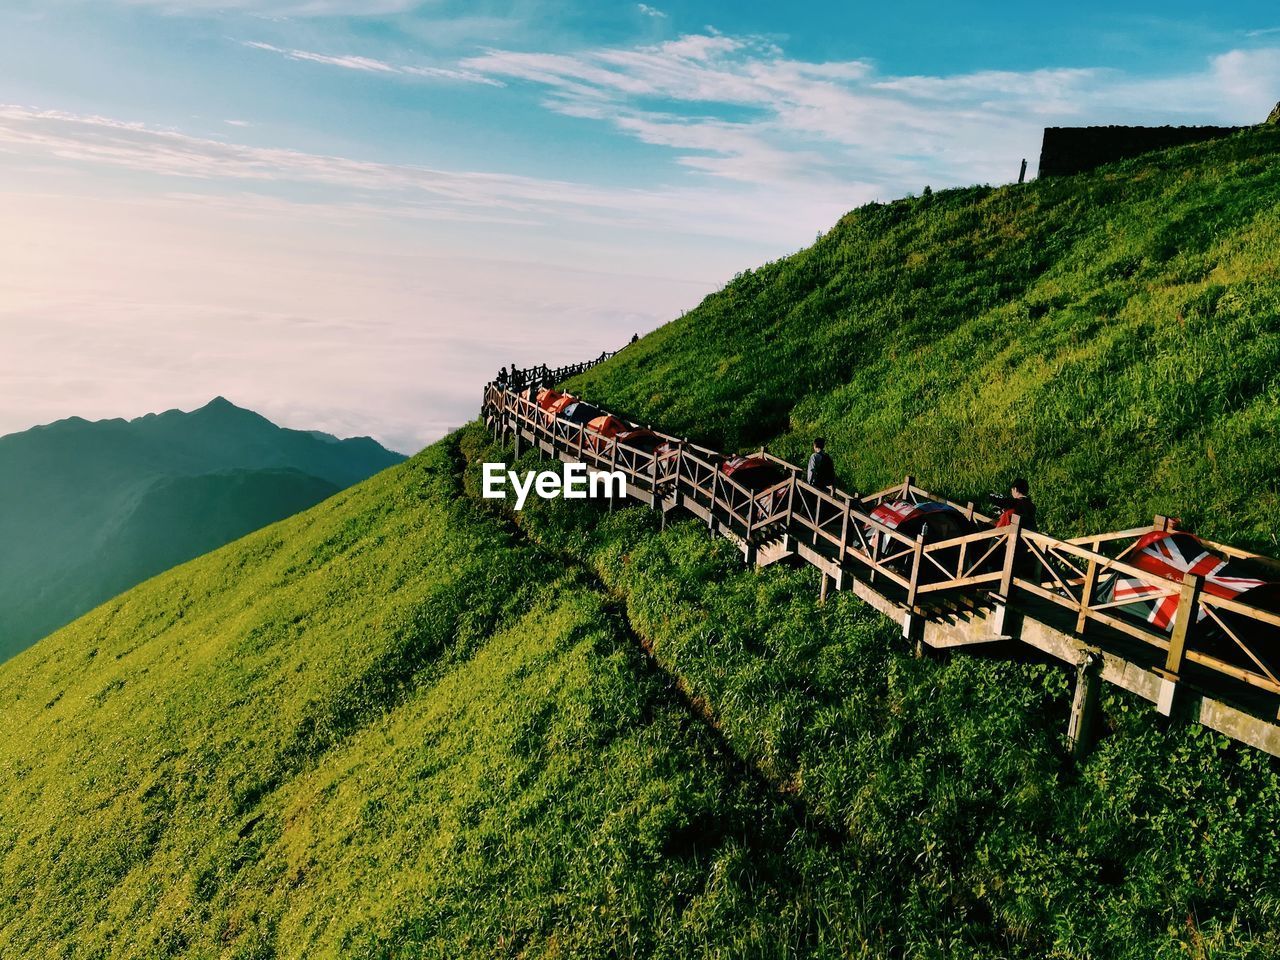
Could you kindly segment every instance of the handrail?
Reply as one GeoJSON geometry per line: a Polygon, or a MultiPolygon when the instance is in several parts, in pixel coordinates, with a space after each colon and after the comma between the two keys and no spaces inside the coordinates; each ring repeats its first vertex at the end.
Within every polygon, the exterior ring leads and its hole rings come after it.
{"type": "MultiPolygon", "coordinates": [[[[862,498],[835,488],[821,489],[804,481],[799,467],[762,449],[756,454],[788,471],[787,478],[756,492],[723,472],[724,454],[646,426],[667,446],[648,451],[602,435],[539,407],[526,393],[533,382],[560,382],[615,355],[607,351],[594,360],[552,369],[543,366],[514,370],[505,383],[494,381],[485,386],[483,410],[502,434],[526,435],[557,453],[623,472],[630,486],[652,500],[691,505],[705,513],[712,529],[741,542],[750,558],[765,540],[787,536],[810,551],[804,558],[826,569],[861,571],[869,582],[882,581],[906,591],[905,610],[918,613],[925,598],[977,589],[1003,605],[1025,597],[1047,601],[1075,615],[1075,632],[1084,635],[1092,624],[1105,626],[1166,652],[1165,675],[1176,678],[1187,661],[1272,693],[1280,694],[1280,672],[1246,635],[1241,623],[1280,630],[1280,615],[1203,591],[1204,579],[1188,575],[1182,582],[1155,574],[1102,552],[1121,548],[1155,530],[1176,530],[1176,522],[1159,516],[1152,525],[1064,540],[1018,527],[995,527],[991,517],[920,487],[911,478],[862,498]],[[870,511],[890,499],[947,503],[987,529],[932,543],[909,537],[877,520],[870,511]],[[1143,584],[1145,600],[1177,601],[1177,609],[1163,627],[1120,616],[1133,599],[1100,599],[1100,591],[1121,577],[1143,584]],[[1211,626],[1227,641],[1221,650],[1204,647],[1204,628],[1211,626]]],[[[1205,540],[1205,545],[1230,557],[1250,559],[1280,569],[1280,561],[1205,540]]],[[[613,414],[633,429],[642,425],[613,414]]]]}

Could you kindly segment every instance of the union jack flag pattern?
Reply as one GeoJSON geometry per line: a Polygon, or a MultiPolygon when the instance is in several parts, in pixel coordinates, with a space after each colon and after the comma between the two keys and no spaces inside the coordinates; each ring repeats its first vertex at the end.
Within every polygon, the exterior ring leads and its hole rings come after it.
{"type": "MultiPolygon", "coordinates": [[[[1140,539],[1122,558],[1131,565],[1169,580],[1180,581],[1187,572],[1204,577],[1204,593],[1231,599],[1262,584],[1266,581],[1230,575],[1228,561],[1212,553],[1195,537],[1186,533],[1153,532],[1140,539]]],[[[1132,600],[1122,608],[1167,633],[1175,625],[1180,591],[1168,585],[1157,584],[1138,578],[1118,574],[1100,586],[1100,599],[1104,602],[1132,600]]],[[[1199,606],[1196,621],[1206,618],[1205,607],[1199,606]]]]}

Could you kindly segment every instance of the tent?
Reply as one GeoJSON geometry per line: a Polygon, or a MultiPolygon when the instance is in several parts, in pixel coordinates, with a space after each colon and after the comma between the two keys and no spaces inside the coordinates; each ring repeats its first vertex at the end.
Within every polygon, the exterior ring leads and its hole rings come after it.
{"type": "MultiPolygon", "coordinates": [[[[1179,584],[1187,572],[1204,577],[1204,593],[1273,611],[1280,611],[1280,585],[1256,577],[1246,561],[1229,560],[1213,552],[1194,535],[1180,531],[1153,531],[1140,538],[1118,558],[1129,565],[1179,584]]],[[[1129,600],[1133,602],[1118,606],[1119,610],[1164,632],[1171,632],[1176,622],[1180,595],[1168,585],[1121,573],[1115,573],[1101,579],[1098,589],[1101,602],[1108,603],[1129,600]]],[[[1204,621],[1207,615],[1203,606],[1198,610],[1197,621],[1204,621]]],[[[1236,617],[1237,622],[1248,622],[1236,617]]]]}
{"type": "Polygon", "coordinates": [[[578,399],[568,394],[559,394],[545,409],[549,419],[553,419],[558,416],[562,416],[566,408],[576,403],[578,399]]]}
{"type": "Polygon", "coordinates": [[[567,395],[559,391],[545,387],[538,390],[536,401],[539,407],[545,410],[549,410],[554,403],[567,395]]]}
{"type": "Polygon", "coordinates": [[[607,449],[609,440],[617,436],[628,429],[627,425],[619,419],[609,414],[603,414],[590,420],[586,425],[590,446],[595,450],[607,449]]]}
{"type": "Polygon", "coordinates": [[[570,422],[582,425],[587,425],[593,420],[602,416],[602,412],[597,408],[583,401],[574,399],[559,411],[559,415],[570,422]]]}
{"type": "Polygon", "coordinates": [[[591,420],[587,424],[587,429],[604,438],[613,438],[628,430],[627,425],[619,419],[609,414],[604,414],[591,420]]]}
{"type": "Polygon", "coordinates": [[[762,491],[786,479],[787,474],[774,462],[759,456],[737,456],[727,459],[720,467],[725,476],[729,477],[742,486],[754,492],[762,491]]]}
{"type": "Polygon", "coordinates": [[[872,510],[870,516],[886,527],[914,540],[924,529],[926,541],[932,543],[966,535],[974,531],[976,525],[951,504],[932,501],[913,502],[901,500],[883,502],[872,510]]]}
{"type": "Polygon", "coordinates": [[[617,434],[615,439],[620,443],[650,453],[654,452],[668,441],[663,436],[647,429],[641,428],[637,429],[627,429],[617,434]]]}

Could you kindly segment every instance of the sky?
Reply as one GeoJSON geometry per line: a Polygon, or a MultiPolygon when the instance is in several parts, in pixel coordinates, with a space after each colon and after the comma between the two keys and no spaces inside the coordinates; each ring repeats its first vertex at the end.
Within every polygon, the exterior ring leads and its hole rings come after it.
{"type": "Polygon", "coordinates": [[[1034,175],[1042,128],[1047,125],[1260,123],[1280,97],[1280,10],[1273,2],[983,3],[569,2],[565,0],[37,0],[4,0],[0,18],[0,435],[72,415],[95,419],[197,407],[219,394],[287,426],[371,437],[409,453],[477,415],[481,385],[502,365],[583,360],[680,315],[739,272],[798,250],[860,204],[961,184],[1011,182],[1025,156],[1034,175]]]}

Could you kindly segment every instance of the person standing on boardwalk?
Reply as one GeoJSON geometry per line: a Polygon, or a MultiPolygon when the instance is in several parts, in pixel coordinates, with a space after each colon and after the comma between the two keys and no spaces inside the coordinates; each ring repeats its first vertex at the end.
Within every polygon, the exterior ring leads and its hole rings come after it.
{"type": "Polygon", "coordinates": [[[1003,511],[996,525],[1000,527],[1009,525],[1015,515],[1019,518],[1021,530],[1036,532],[1036,506],[1029,496],[1029,485],[1025,478],[1019,477],[1012,482],[1010,496],[991,495],[989,499],[995,506],[1003,511]]]}
{"type": "Polygon", "coordinates": [[[834,464],[831,458],[825,451],[825,438],[819,437],[813,440],[813,451],[807,465],[806,479],[809,484],[825,491],[830,491],[835,482],[834,464]]]}

